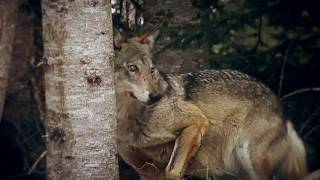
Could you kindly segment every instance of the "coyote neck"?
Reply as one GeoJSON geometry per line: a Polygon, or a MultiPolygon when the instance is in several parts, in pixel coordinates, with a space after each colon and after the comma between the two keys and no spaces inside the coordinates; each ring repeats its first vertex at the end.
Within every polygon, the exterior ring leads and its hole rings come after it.
{"type": "Polygon", "coordinates": [[[144,106],[140,103],[135,100],[130,98],[127,94],[117,93],[116,97],[117,103],[116,107],[117,111],[117,136],[122,138],[120,139],[122,140],[126,140],[130,141],[139,133],[140,127],[139,119],[137,118],[141,118],[141,114],[144,109],[144,106]]]}
{"type": "MultiPolygon", "coordinates": [[[[116,97],[117,103],[116,107],[117,111],[117,136],[123,141],[133,141],[140,135],[145,132],[142,132],[149,115],[149,111],[152,110],[153,106],[147,106],[129,96],[127,92],[121,90],[122,87],[116,91],[116,97]]],[[[184,92],[183,83],[181,76],[166,76],[166,80],[170,87],[166,94],[163,95],[171,98],[180,96],[184,96],[184,92]]]]}

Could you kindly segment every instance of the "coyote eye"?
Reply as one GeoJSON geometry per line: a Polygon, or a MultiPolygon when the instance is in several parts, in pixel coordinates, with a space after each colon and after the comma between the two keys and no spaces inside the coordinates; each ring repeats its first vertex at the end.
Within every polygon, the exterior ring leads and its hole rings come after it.
{"type": "Polygon", "coordinates": [[[136,72],[138,69],[139,68],[135,65],[129,65],[128,67],[129,71],[134,72],[136,72]]]}

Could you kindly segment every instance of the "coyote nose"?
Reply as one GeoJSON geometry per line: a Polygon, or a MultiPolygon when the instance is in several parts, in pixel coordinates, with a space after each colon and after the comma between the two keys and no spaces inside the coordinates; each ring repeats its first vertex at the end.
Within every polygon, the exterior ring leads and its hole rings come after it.
{"type": "Polygon", "coordinates": [[[161,96],[160,95],[150,94],[149,95],[149,104],[152,104],[159,101],[161,98],[161,96]]]}

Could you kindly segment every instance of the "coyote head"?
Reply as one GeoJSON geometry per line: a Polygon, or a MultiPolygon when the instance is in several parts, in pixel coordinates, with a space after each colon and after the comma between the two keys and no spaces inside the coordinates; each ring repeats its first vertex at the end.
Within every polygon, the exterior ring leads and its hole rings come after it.
{"type": "Polygon", "coordinates": [[[164,94],[167,89],[167,84],[155,66],[152,60],[152,55],[151,51],[156,37],[158,35],[158,31],[148,34],[142,36],[129,39],[126,43],[115,42],[115,46],[121,50],[116,52],[115,66],[116,78],[116,88],[117,96],[121,96],[121,98],[132,98],[141,102],[144,103],[150,104],[159,100],[164,94]]]}

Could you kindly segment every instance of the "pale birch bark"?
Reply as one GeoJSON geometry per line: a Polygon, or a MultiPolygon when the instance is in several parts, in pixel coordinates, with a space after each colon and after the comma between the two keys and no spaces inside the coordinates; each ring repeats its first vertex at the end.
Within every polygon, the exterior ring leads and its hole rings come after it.
{"type": "Polygon", "coordinates": [[[2,112],[5,99],[6,90],[7,86],[7,82],[9,70],[9,66],[11,59],[11,55],[15,34],[16,21],[19,3],[18,2],[20,1],[16,0],[1,0],[0,3],[0,121],[1,123],[2,116],[2,112]]]}
{"type": "Polygon", "coordinates": [[[115,99],[113,69],[113,45],[111,11],[111,6],[110,1],[101,0],[55,1],[43,0],[43,26],[44,48],[44,58],[47,64],[47,71],[45,76],[46,86],[46,118],[47,148],[48,152],[47,157],[47,169],[48,179],[117,179],[116,143],[114,138],[116,125],[115,116],[115,99]]]}

